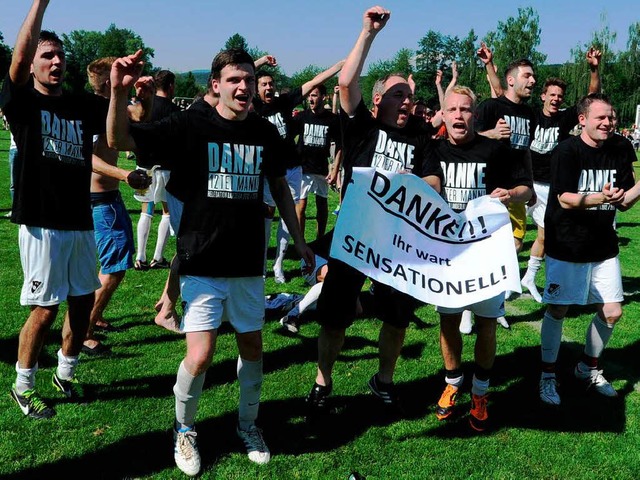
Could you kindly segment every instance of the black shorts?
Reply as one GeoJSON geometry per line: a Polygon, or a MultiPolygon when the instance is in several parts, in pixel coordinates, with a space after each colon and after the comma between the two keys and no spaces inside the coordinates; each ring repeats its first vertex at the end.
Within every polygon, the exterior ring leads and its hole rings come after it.
{"type": "MultiPolygon", "coordinates": [[[[323,327],[331,329],[344,329],[349,327],[354,321],[356,314],[356,303],[366,279],[365,275],[341,261],[330,258],[328,264],[328,270],[317,305],[317,315],[318,321],[323,327]]],[[[419,304],[415,299],[384,284],[374,281],[374,301],[375,315],[383,321],[397,328],[406,328],[414,314],[414,310],[419,304]]]]}

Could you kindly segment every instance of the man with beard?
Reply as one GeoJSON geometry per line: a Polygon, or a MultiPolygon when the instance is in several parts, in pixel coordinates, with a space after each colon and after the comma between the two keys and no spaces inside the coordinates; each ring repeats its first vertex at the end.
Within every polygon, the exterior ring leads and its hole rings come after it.
{"type": "MultiPolygon", "coordinates": [[[[344,187],[347,191],[354,167],[377,167],[391,172],[418,173],[439,192],[442,172],[438,164],[423,164],[429,139],[416,121],[415,128],[409,124],[413,103],[413,95],[409,83],[400,74],[391,74],[377,81],[373,88],[373,117],[363,102],[359,81],[364,62],[374,39],[387,23],[391,12],[381,7],[372,7],[364,13],[362,30],[339,75],[341,114],[345,155],[344,162],[345,176],[344,187]],[[400,152],[413,152],[404,157],[400,152]],[[376,148],[382,142],[383,148],[376,148]]],[[[344,342],[346,330],[354,319],[357,300],[365,279],[364,275],[341,261],[331,258],[317,307],[318,316],[321,327],[318,342],[318,363],[316,380],[307,398],[310,419],[325,411],[327,399],[332,390],[332,376],[333,368],[344,342]]],[[[414,299],[383,284],[375,282],[376,309],[383,321],[379,339],[379,370],[369,381],[370,389],[385,405],[397,410],[398,400],[393,381],[395,366],[403,345],[407,326],[417,304],[414,299]]]]}
{"type": "MultiPolygon", "coordinates": [[[[290,126],[293,109],[300,104],[313,88],[324,83],[341,69],[344,61],[340,61],[301,86],[288,93],[282,93],[276,97],[276,87],[273,75],[265,71],[257,72],[257,84],[258,94],[253,101],[254,110],[260,116],[267,119],[277,127],[279,133],[286,143],[288,148],[281,161],[287,170],[286,178],[295,204],[299,202],[302,177],[302,169],[295,150],[294,137],[290,131],[290,126]]],[[[290,236],[285,224],[281,220],[277,233],[276,256],[274,267],[274,275],[276,283],[285,283],[286,280],[282,269],[282,265],[288,244],[290,236]]],[[[275,212],[275,205],[268,186],[265,184],[264,201],[267,205],[267,217],[265,221],[265,244],[267,249],[271,233],[271,225],[275,212]]],[[[261,64],[265,58],[267,64],[273,65],[275,61],[274,57],[267,56],[258,60],[261,64]]]]}
{"type": "Polygon", "coordinates": [[[300,200],[296,207],[298,219],[302,232],[305,232],[307,198],[311,192],[315,195],[317,221],[316,240],[324,235],[326,228],[328,213],[328,204],[327,200],[329,185],[334,185],[340,168],[342,154],[339,118],[323,106],[326,98],[326,88],[323,84],[312,89],[307,99],[309,108],[296,116],[292,123],[294,136],[298,134],[298,153],[302,166],[302,178],[300,200]],[[332,141],[336,146],[334,161],[329,173],[328,161],[332,141]]]}

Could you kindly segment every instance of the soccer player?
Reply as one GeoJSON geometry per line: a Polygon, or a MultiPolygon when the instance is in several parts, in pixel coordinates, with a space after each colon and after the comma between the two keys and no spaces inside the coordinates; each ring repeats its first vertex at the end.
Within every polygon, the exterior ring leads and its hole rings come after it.
{"type": "Polygon", "coordinates": [[[548,305],[542,322],[541,337],[542,371],[539,391],[541,400],[546,404],[559,405],[561,401],[557,388],[556,363],[561,343],[563,321],[570,305],[595,305],[596,311],[587,329],[585,346],[581,360],[574,369],[575,376],[596,392],[607,397],[617,397],[617,392],[605,378],[599,364],[599,359],[611,336],[615,325],[621,319],[623,294],[617,234],[613,225],[616,209],[626,209],[638,199],[631,166],[636,155],[630,143],[607,141],[612,127],[612,106],[607,97],[600,94],[589,94],[577,104],[581,134],[561,142],[554,151],[551,161],[551,183],[545,220],[546,280],[543,302],[548,305]],[[628,199],[624,192],[631,189],[628,199]]]}
{"type": "MultiPolygon", "coordinates": [[[[114,293],[124,278],[127,269],[132,268],[135,251],[131,221],[119,191],[119,181],[135,184],[139,187],[148,186],[151,180],[143,171],[138,170],[130,171],[117,167],[118,151],[108,148],[104,134],[94,138],[93,171],[91,178],[91,202],[96,244],[100,263],[99,279],[102,286],[96,291],[94,305],[91,312],[89,329],[81,351],[88,355],[108,354],[111,350],[94,336],[94,328],[109,329],[113,328],[103,317],[104,311],[114,293]],[[136,183],[135,179],[141,179],[145,181],[136,183]]],[[[115,57],[105,57],[91,62],[87,68],[88,77],[95,94],[108,99],[111,93],[109,78],[111,67],[115,57]]],[[[144,100],[128,107],[129,117],[137,121],[150,110],[153,94],[153,79],[146,76],[144,86],[140,84],[136,96],[144,100]]]]}
{"type": "Polygon", "coordinates": [[[307,98],[309,108],[297,115],[292,121],[293,135],[298,135],[298,153],[302,168],[302,178],[300,200],[296,206],[297,214],[301,230],[305,232],[307,200],[311,192],[315,195],[317,221],[316,240],[324,235],[326,228],[328,213],[328,195],[329,185],[335,184],[340,168],[342,154],[340,128],[338,117],[323,107],[326,97],[326,87],[321,84],[311,90],[307,98]],[[336,146],[334,160],[330,173],[328,163],[332,141],[336,146]]]}
{"type": "Polygon", "coordinates": [[[0,96],[0,106],[7,116],[18,148],[18,156],[15,167],[17,180],[11,221],[19,225],[19,243],[24,279],[20,302],[30,307],[30,313],[19,335],[17,376],[10,394],[25,415],[38,419],[51,418],[56,411],[44,402],[35,389],[35,380],[40,352],[58,312],[59,305],[66,300],[69,306],[62,330],[62,345],[57,354],[58,364],[52,379],[54,387],[66,397],[72,399],[77,396],[75,373],[81,348],[88,328],[95,290],[100,287],[95,268],[96,251],[89,190],[92,167],[93,135],[103,133],[105,128],[106,101],[94,95],[63,95],[62,85],[66,64],[61,40],[53,32],[41,31],[42,20],[49,2],[45,0],[34,0],[18,34],[9,71],[0,96]]]}
{"type": "MultiPolygon", "coordinates": [[[[497,198],[504,204],[529,201],[532,191],[532,181],[528,173],[524,156],[525,152],[511,149],[502,142],[475,134],[474,121],[476,106],[476,96],[468,87],[455,86],[446,93],[443,105],[443,115],[448,134],[447,138],[437,142],[430,151],[430,160],[441,164],[445,173],[442,187],[443,195],[453,210],[460,212],[465,209],[469,200],[485,195],[497,198]],[[477,173],[471,176],[459,172],[469,172],[472,167],[477,173]]],[[[460,388],[464,379],[461,359],[463,343],[459,327],[464,310],[475,313],[477,333],[474,352],[475,364],[472,385],[472,403],[469,418],[470,426],[477,431],[486,430],[488,421],[487,393],[496,350],[496,319],[504,315],[504,292],[492,298],[460,308],[437,307],[440,317],[440,345],[445,367],[446,387],[438,401],[436,415],[439,420],[444,420],[452,414],[460,388]]]]}
{"type": "MultiPolygon", "coordinates": [[[[354,166],[378,167],[395,172],[419,172],[435,189],[439,190],[441,173],[439,164],[423,165],[426,148],[429,138],[417,123],[409,124],[412,108],[412,91],[406,79],[396,73],[376,81],[373,91],[374,117],[363,103],[359,80],[364,62],[374,39],[387,23],[391,12],[381,7],[373,7],[364,12],[362,30],[339,75],[341,113],[343,126],[345,180],[343,185],[347,190],[354,166]],[[384,148],[386,154],[376,154],[376,144],[386,138],[396,148],[384,148]],[[402,156],[400,151],[414,151],[414,155],[402,156]]],[[[347,327],[353,322],[358,297],[365,279],[364,275],[342,262],[331,258],[317,307],[321,328],[318,341],[318,368],[315,382],[307,398],[310,419],[326,410],[326,400],[332,390],[332,371],[343,344],[347,327]]],[[[370,390],[387,406],[397,409],[398,401],[393,382],[393,376],[397,360],[400,354],[409,320],[417,304],[414,299],[376,281],[374,297],[380,306],[378,310],[383,321],[379,339],[379,370],[369,381],[370,390]]]]}
{"type": "MultiPolygon", "coordinates": [[[[272,75],[264,70],[257,73],[257,96],[253,100],[253,106],[256,113],[262,117],[267,119],[277,127],[279,133],[288,147],[280,161],[287,167],[287,182],[289,186],[295,203],[299,202],[302,177],[302,169],[295,150],[294,137],[290,131],[290,126],[293,109],[302,103],[303,99],[317,86],[323,83],[340,71],[344,61],[340,61],[301,86],[288,93],[282,93],[276,97],[276,86],[272,75]]],[[[285,283],[286,279],[282,267],[283,262],[290,236],[285,224],[281,221],[278,228],[277,234],[276,257],[274,265],[274,276],[276,283],[285,283]]],[[[275,205],[268,185],[265,185],[265,202],[269,208],[265,222],[265,243],[267,248],[271,233],[271,225],[275,212],[275,205]]],[[[276,58],[269,56],[259,59],[260,63],[274,64],[276,58]]]]}
{"type": "MultiPolygon", "coordinates": [[[[137,154],[137,166],[150,172],[155,166],[160,167],[152,171],[153,179],[150,188],[136,193],[135,198],[141,202],[141,213],[137,227],[137,243],[138,247],[135,264],[136,270],[143,270],[163,268],[169,268],[169,263],[164,257],[164,251],[170,231],[170,211],[167,204],[166,187],[170,177],[170,171],[167,166],[168,162],[165,152],[157,152],[153,154],[141,149],[137,154]],[[151,263],[147,263],[146,250],[153,214],[157,203],[162,203],[162,217],[158,227],[158,232],[154,254],[151,263]]],[[[150,121],[155,121],[170,115],[175,112],[180,111],[179,107],[172,102],[175,88],[175,74],[167,70],[160,70],[155,76],[156,94],[154,98],[150,121]]]]}
{"type": "Polygon", "coordinates": [[[111,74],[112,94],[108,119],[108,138],[111,146],[126,150],[138,148],[168,152],[172,171],[169,189],[174,185],[184,204],[178,237],[178,256],[182,298],[186,305],[181,329],[186,333],[187,354],[179,367],[174,391],[176,399],[176,416],[174,434],[174,458],[179,468],[188,475],[196,475],[200,469],[200,457],[196,443],[195,418],[206,371],[214,355],[218,329],[224,317],[235,328],[239,354],[237,370],[240,387],[239,414],[237,433],[245,444],[250,460],[264,465],[271,458],[260,429],[256,426],[262,381],[262,327],[264,322],[263,233],[264,218],[262,192],[266,177],[283,218],[289,227],[300,255],[313,268],[313,253],[306,245],[298,226],[294,207],[284,175],[286,170],[278,161],[282,152],[282,141],[275,127],[248,111],[256,88],[253,59],[243,50],[226,50],[219,53],[212,62],[211,89],[219,100],[216,106],[207,111],[188,110],[174,114],[157,122],[129,125],[126,119],[127,91],[139,74],[141,51],[115,61],[111,74]],[[189,158],[190,162],[180,162],[179,158],[189,158]]]}

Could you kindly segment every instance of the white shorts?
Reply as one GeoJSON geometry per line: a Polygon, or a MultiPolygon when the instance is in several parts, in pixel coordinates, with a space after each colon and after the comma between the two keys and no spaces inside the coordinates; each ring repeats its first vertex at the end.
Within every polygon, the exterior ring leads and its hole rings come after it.
{"type": "Polygon", "coordinates": [[[469,310],[477,316],[488,318],[497,318],[505,315],[504,300],[504,292],[489,299],[463,307],[457,308],[451,308],[436,306],[436,311],[439,313],[452,315],[453,314],[460,314],[465,310],[469,310]]]}
{"type": "Polygon", "coordinates": [[[97,276],[95,235],[93,231],[67,231],[20,225],[19,234],[19,247],[24,279],[20,300],[21,305],[51,306],[60,304],[70,296],[74,297],[90,294],[102,286],[97,276]]]}
{"type": "Polygon", "coordinates": [[[533,182],[534,189],[537,199],[536,203],[533,207],[528,207],[527,212],[537,226],[544,228],[544,218],[548,201],[549,189],[550,185],[546,183],[533,182]]]}
{"type": "Polygon", "coordinates": [[[618,256],[601,262],[581,263],[575,263],[558,260],[547,255],[545,260],[546,278],[546,284],[542,303],[557,305],[579,305],[613,303],[619,303],[623,301],[623,290],[620,264],[618,256]]]}
{"type": "MultiPolygon", "coordinates": [[[[309,286],[313,286],[317,283],[317,278],[318,274],[323,266],[328,264],[328,260],[315,254],[315,269],[311,272],[307,274],[302,274],[305,281],[309,286]]],[[[306,263],[304,260],[301,260],[301,270],[304,270],[306,263]]]]}
{"type": "Polygon", "coordinates": [[[324,198],[328,197],[329,186],[325,176],[317,174],[302,174],[301,189],[300,199],[306,199],[310,193],[311,193],[324,198]]]}
{"type": "MultiPolygon", "coordinates": [[[[291,195],[295,204],[299,203],[302,177],[302,166],[298,166],[291,169],[287,169],[285,178],[290,189],[291,195]]],[[[271,194],[267,179],[264,180],[264,190],[263,199],[264,203],[272,207],[277,206],[271,194]]]]}
{"type": "Polygon", "coordinates": [[[181,331],[188,332],[208,331],[218,329],[223,321],[229,321],[237,333],[244,333],[262,330],[264,323],[265,306],[264,293],[264,280],[263,276],[255,277],[219,278],[197,276],[180,276],[181,295],[186,305],[181,326],[181,331]]]}
{"type": "MultiPolygon", "coordinates": [[[[165,202],[167,201],[166,192],[166,186],[170,178],[170,170],[166,170],[156,169],[152,175],[152,180],[150,186],[145,190],[135,190],[134,197],[138,201],[146,203],[152,202],[154,203],[165,202]]],[[[139,167],[140,170],[144,170],[148,172],[148,170],[139,167]]]]}

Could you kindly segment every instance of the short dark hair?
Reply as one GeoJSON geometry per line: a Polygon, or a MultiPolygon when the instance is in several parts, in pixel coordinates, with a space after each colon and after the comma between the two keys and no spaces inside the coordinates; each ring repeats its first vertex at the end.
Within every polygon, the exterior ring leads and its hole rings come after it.
{"type": "Polygon", "coordinates": [[[545,82],[543,86],[542,91],[543,94],[547,92],[549,86],[556,86],[562,89],[564,94],[565,91],[566,93],[567,84],[565,81],[559,78],[555,77],[549,77],[545,82]]]}
{"type": "Polygon", "coordinates": [[[260,78],[267,77],[271,77],[273,80],[274,76],[273,73],[267,70],[259,70],[256,74],[256,80],[257,82],[260,78]]]}
{"type": "Polygon", "coordinates": [[[326,96],[327,92],[327,89],[325,85],[323,84],[318,84],[313,87],[311,91],[315,90],[313,89],[318,89],[320,95],[322,96],[326,96]]]}
{"type": "Polygon", "coordinates": [[[228,49],[222,51],[216,55],[212,62],[210,77],[210,80],[216,79],[220,79],[222,69],[227,66],[230,65],[250,64],[255,71],[255,65],[252,57],[243,49],[228,49]]]}
{"type": "Polygon", "coordinates": [[[608,96],[604,94],[600,93],[592,93],[585,96],[580,99],[576,106],[577,108],[578,115],[583,115],[587,116],[590,107],[593,102],[599,101],[603,102],[611,106],[611,102],[608,96]]]}
{"type": "Polygon", "coordinates": [[[174,86],[176,78],[174,73],[168,70],[159,70],[154,77],[156,88],[166,93],[170,88],[172,84],[174,86]]]}
{"type": "Polygon", "coordinates": [[[52,43],[56,44],[61,47],[63,47],[63,43],[62,41],[55,32],[47,30],[41,30],[39,36],[38,41],[38,45],[45,43],[52,43]]]}
{"type": "Polygon", "coordinates": [[[504,72],[504,77],[505,79],[510,75],[512,71],[520,67],[529,67],[533,69],[534,68],[532,62],[527,59],[523,58],[514,61],[509,64],[506,68],[504,72]]]}

